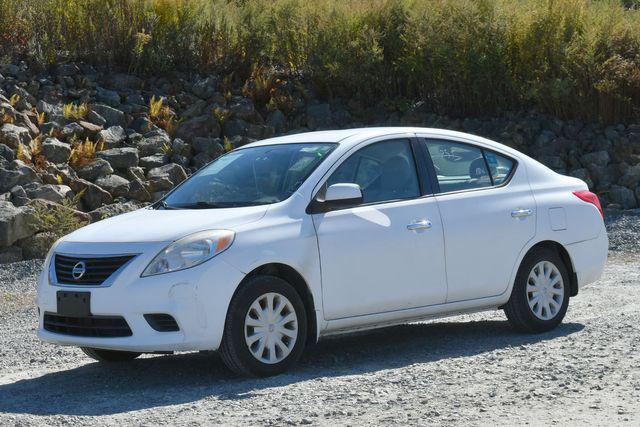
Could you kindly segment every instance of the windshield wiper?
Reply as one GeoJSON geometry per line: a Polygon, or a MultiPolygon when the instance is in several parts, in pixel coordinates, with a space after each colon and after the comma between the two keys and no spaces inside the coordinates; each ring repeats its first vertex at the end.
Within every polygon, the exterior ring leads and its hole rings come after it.
{"type": "Polygon", "coordinates": [[[197,202],[186,204],[182,204],[177,206],[178,208],[183,209],[211,209],[229,207],[228,205],[215,203],[211,202],[201,201],[197,201],[197,202]]]}

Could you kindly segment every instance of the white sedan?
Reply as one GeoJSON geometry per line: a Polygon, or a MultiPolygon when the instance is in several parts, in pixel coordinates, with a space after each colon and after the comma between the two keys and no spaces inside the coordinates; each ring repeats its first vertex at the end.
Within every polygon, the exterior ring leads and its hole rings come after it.
{"type": "Polygon", "coordinates": [[[218,350],[229,368],[242,375],[266,376],[283,372],[299,358],[305,346],[326,335],[475,311],[503,309],[515,330],[532,333],[551,330],[563,320],[571,297],[583,286],[600,278],[606,260],[608,243],[600,202],[581,180],[556,173],[518,151],[486,139],[453,131],[419,128],[368,128],[289,135],[252,143],[218,158],[150,207],[91,224],[64,237],[54,245],[46,259],[38,290],[39,337],[46,342],[81,347],[87,355],[101,361],[125,361],[147,352],[218,350]]]}

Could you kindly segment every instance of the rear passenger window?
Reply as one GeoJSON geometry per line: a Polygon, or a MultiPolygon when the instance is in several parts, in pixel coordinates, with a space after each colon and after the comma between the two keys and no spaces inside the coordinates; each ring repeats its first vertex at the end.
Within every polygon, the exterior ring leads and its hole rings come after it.
{"type": "Polygon", "coordinates": [[[485,150],[484,154],[488,164],[490,172],[492,176],[494,185],[499,185],[503,183],[509,176],[513,168],[513,161],[503,156],[497,154],[493,152],[485,150]]]}
{"type": "Polygon", "coordinates": [[[431,158],[436,171],[438,181],[440,188],[440,192],[448,192],[480,188],[491,187],[493,184],[481,149],[470,145],[441,140],[426,140],[426,144],[431,158]]]}
{"type": "Polygon", "coordinates": [[[435,168],[441,193],[471,189],[482,188],[500,185],[508,179],[514,167],[514,161],[497,153],[466,144],[443,140],[424,140],[435,168]]]}

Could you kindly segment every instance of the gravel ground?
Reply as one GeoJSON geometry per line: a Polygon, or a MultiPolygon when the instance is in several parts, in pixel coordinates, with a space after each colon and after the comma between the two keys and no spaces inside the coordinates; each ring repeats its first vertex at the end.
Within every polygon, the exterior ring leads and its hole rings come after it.
{"type": "Polygon", "coordinates": [[[553,332],[537,335],[519,335],[510,330],[502,312],[476,314],[325,339],[307,353],[291,373],[268,379],[236,379],[226,371],[215,353],[189,353],[167,356],[148,356],[121,366],[102,366],[83,356],[79,350],[40,343],[35,337],[36,319],[33,301],[36,276],[41,262],[21,262],[0,268],[0,425],[206,424],[280,425],[285,424],[440,424],[445,425],[526,424],[537,425],[562,424],[640,424],[640,303],[633,297],[640,292],[640,215],[612,215],[608,225],[612,250],[602,281],[585,288],[573,299],[564,323],[553,332]]]}

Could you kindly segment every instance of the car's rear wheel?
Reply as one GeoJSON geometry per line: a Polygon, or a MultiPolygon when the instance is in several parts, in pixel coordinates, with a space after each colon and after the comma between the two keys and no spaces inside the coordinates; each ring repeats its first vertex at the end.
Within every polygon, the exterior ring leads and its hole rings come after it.
{"type": "Polygon", "coordinates": [[[88,356],[98,361],[103,362],[123,362],[135,359],[141,355],[141,353],[135,352],[118,351],[110,350],[98,349],[94,348],[82,347],[81,350],[88,356]]]}
{"type": "Polygon", "coordinates": [[[569,276],[566,266],[557,252],[553,248],[541,247],[533,250],[526,255],[521,264],[517,274],[510,299],[503,309],[510,323],[516,330],[524,332],[544,332],[555,328],[563,319],[567,311],[569,300],[569,276]]]}
{"type": "Polygon", "coordinates": [[[220,350],[221,358],[228,368],[242,376],[268,376],[278,374],[286,370],[298,360],[305,346],[307,330],[307,318],[302,300],[296,290],[286,281],[274,276],[256,276],[242,284],[233,298],[228,310],[223,338],[220,350]]]}

